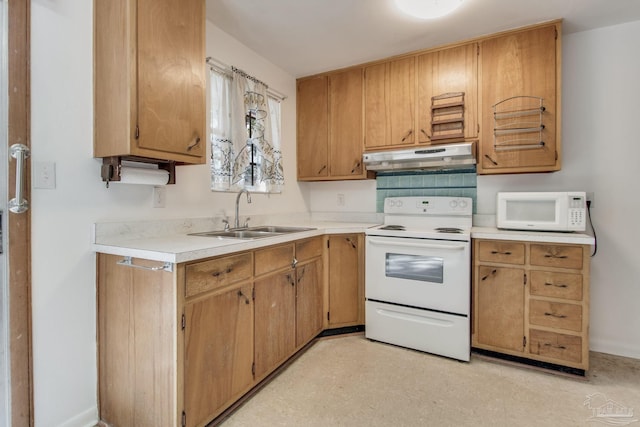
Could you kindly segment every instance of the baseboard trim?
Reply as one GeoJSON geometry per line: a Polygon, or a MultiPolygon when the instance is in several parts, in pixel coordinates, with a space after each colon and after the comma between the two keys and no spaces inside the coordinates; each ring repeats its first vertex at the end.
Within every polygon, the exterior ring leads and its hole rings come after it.
{"type": "Polygon", "coordinates": [[[608,340],[604,340],[590,337],[589,346],[591,351],[636,359],[640,359],[640,347],[625,344],[608,340]]]}
{"type": "Polygon", "coordinates": [[[57,427],[77,427],[79,426],[90,427],[101,426],[99,419],[97,405],[82,412],[67,420],[62,423],[57,425],[57,427]]]}

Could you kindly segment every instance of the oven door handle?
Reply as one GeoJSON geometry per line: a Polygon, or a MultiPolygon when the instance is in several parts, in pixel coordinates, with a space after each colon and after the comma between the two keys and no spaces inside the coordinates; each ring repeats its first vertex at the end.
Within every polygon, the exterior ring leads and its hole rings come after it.
{"type": "Polygon", "coordinates": [[[385,239],[377,239],[373,237],[368,237],[367,241],[375,245],[379,245],[390,246],[388,245],[396,246],[418,248],[440,249],[459,250],[464,250],[468,245],[444,245],[425,243],[409,243],[403,242],[401,243],[396,241],[390,242],[385,239]]]}

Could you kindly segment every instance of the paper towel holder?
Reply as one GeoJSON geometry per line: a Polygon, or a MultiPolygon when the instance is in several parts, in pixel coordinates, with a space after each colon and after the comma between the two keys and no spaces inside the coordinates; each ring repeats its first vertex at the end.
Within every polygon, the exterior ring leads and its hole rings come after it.
{"type": "Polygon", "coordinates": [[[101,172],[102,181],[106,183],[106,187],[109,188],[109,182],[118,182],[121,180],[122,160],[127,161],[154,164],[160,169],[168,171],[169,177],[167,184],[175,184],[175,161],[166,161],[134,156],[111,156],[109,157],[104,157],[101,172]]]}

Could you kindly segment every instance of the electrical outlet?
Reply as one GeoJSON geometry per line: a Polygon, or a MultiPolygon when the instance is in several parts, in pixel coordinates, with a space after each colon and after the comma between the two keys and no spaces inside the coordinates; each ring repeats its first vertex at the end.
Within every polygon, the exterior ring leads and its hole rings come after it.
{"type": "Polygon", "coordinates": [[[590,207],[592,208],[594,205],[594,193],[592,192],[586,192],[586,199],[589,203],[590,201],[590,207]]]}
{"type": "Polygon", "coordinates": [[[340,206],[344,206],[345,204],[345,195],[341,193],[337,194],[337,205],[340,206]]]}
{"type": "Polygon", "coordinates": [[[33,163],[33,170],[34,180],[33,187],[37,189],[56,189],[56,183],[55,162],[42,161],[38,161],[33,163]]]}
{"type": "Polygon", "coordinates": [[[166,205],[166,188],[162,186],[154,186],[153,189],[153,207],[156,208],[164,208],[166,205]]]}

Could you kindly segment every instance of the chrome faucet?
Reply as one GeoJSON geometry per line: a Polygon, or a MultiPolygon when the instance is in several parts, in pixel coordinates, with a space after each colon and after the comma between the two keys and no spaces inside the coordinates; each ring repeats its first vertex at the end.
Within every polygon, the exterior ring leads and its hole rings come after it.
{"type": "MultiPolygon", "coordinates": [[[[247,197],[247,203],[251,203],[251,199],[249,191],[245,189],[241,189],[238,193],[236,198],[235,209],[235,217],[234,228],[240,228],[239,225],[239,203],[240,197],[242,193],[246,193],[247,197]]],[[[248,224],[249,223],[245,223],[245,228],[248,224]]]]}

